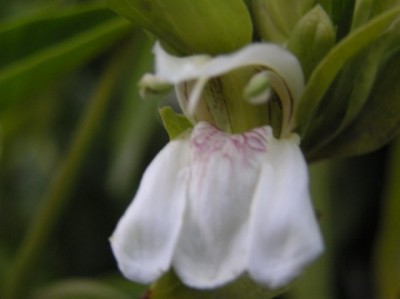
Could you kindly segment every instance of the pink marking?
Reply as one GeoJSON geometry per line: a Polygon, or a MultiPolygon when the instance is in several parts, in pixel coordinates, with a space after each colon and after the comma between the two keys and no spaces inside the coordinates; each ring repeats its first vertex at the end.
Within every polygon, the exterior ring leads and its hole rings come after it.
{"type": "Polygon", "coordinates": [[[203,122],[196,126],[192,135],[192,143],[194,150],[195,157],[208,159],[209,155],[218,154],[228,159],[238,159],[251,160],[253,156],[262,153],[266,153],[267,151],[268,138],[272,137],[272,132],[265,127],[257,128],[245,133],[231,135],[219,130],[210,124],[203,122]]]}

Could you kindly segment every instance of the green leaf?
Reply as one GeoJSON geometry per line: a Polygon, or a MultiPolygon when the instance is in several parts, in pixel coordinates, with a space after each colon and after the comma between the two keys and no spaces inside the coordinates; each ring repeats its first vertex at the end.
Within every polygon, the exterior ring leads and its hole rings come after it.
{"type": "Polygon", "coordinates": [[[382,68],[381,72],[378,76],[379,79],[374,86],[369,99],[361,111],[359,115],[347,129],[343,131],[338,137],[317,152],[308,155],[311,160],[329,157],[343,157],[363,154],[377,149],[385,144],[393,138],[399,130],[400,126],[400,85],[396,83],[400,81],[400,74],[399,70],[400,60],[400,52],[395,53],[382,68]]]}
{"type": "Polygon", "coordinates": [[[211,290],[204,290],[192,289],[182,284],[177,276],[171,271],[166,274],[159,279],[152,288],[151,293],[151,299],[231,299],[270,299],[287,290],[287,288],[282,288],[275,291],[271,291],[260,286],[246,277],[242,277],[234,282],[219,288],[211,290]]]}
{"type": "Polygon", "coordinates": [[[130,20],[140,25],[147,30],[154,34],[168,45],[184,55],[199,53],[216,54],[234,51],[235,50],[250,42],[252,37],[252,25],[250,16],[245,3],[241,0],[198,0],[194,1],[180,0],[172,0],[168,1],[156,0],[108,0],[108,5],[118,13],[130,20]]]}
{"type": "Polygon", "coordinates": [[[113,13],[101,6],[97,5],[84,5],[67,9],[51,9],[41,10],[34,14],[29,14],[1,23],[0,28],[0,37],[2,41],[2,46],[0,49],[0,67],[2,68],[8,65],[35,53],[44,50],[48,47],[71,38],[78,33],[90,29],[103,22],[105,22],[115,17],[113,13]]]}
{"type": "Polygon", "coordinates": [[[192,125],[189,121],[184,115],[175,113],[173,109],[170,107],[164,107],[159,110],[159,111],[165,128],[169,136],[170,140],[177,138],[180,135],[188,129],[192,127],[192,125]]]}
{"type": "Polygon", "coordinates": [[[96,6],[75,8],[67,12],[51,11],[42,12],[36,15],[22,18],[0,26],[0,39],[5,46],[0,48],[0,110],[16,101],[20,101],[32,94],[51,85],[60,76],[78,67],[109,47],[130,30],[131,25],[110,13],[104,8],[96,6]]]}
{"type": "Polygon", "coordinates": [[[400,296],[400,238],[399,230],[400,224],[400,190],[398,182],[400,175],[400,138],[397,138],[393,144],[390,151],[386,184],[384,191],[384,203],[382,211],[382,221],[376,244],[375,261],[375,274],[377,293],[379,299],[398,299],[400,296]]]}
{"type": "Polygon", "coordinates": [[[304,136],[316,113],[320,103],[323,97],[339,72],[348,61],[355,55],[378,39],[387,29],[400,14],[400,7],[398,7],[372,20],[372,21],[356,30],[340,42],[336,47],[331,50],[313,71],[302,95],[299,101],[299,105],[296,118],[298,121],[299,129],[304,136]]]}
{"type": "Polygon", "coordinates": [[[386,31],[381,38],[350,61],[344,68],[333,88],[324,98],[322,105],[324,111],[330,111],[326,113],[321,112],[320,116],[314,120],[308,134],[304,140],[303,145],[314,152],[325,146],[340,134],[357,116],[368,99],[373,86],[378,79],[377,72],[387,58],[388,54],[395,50],[399,47],[400,33],[400,26],[391,26],[391,29],[386,31]]]}

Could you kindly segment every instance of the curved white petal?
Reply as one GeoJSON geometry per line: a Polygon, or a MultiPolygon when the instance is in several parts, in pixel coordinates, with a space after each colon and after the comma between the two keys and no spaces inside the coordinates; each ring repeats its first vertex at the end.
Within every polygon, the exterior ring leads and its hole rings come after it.
{"type": "Polygon", "coordinates": [[[253,192],[259,175],[261,160],[265,154],[267,137],[272,132],[265,128],[259,128],[242,135],[228,135],[205,123],[199,123],[195,128],[192,135],[192,158],[190,170],[190,180],[188,192],[188,200],[185,215],[185,223],[182,229],[174,257],[174,268],[185,284],[198,288],[211,288],[219,286],[236,278],[246,270],[248,243],[248,220],[253,192]]]}
{"type": "Polygon", "coordinates": [[[179,104],[183,112],[194,125],[197,121],[196,116],[198,115],[202,115],[202,121],[212,120],[212,117],[210,116],[205,102],[201,101],[200,100],[204,87],[207,84],[208,80],[207,78],[200,78],[199,80],[190,82],[185,82],[181,84],[176,85],[175,90],[179,104]]]}
{"type": "Polygon", "coordinates": [[[195,75],[213,58],[208,55],[195,55],[183,57],[177,57],[170,54],[163,49],[159,42],[156,43],[153,50],[155,57],[156,76],[161,78],[170,83],[175,84],[194,79],[202,76],[195,75]]]}
{"type": "Polygon", "coordinates": [[[251,44],[233,53],[212,58],[206,55],[199,55],[181,58],[173,56],[164,51],[158,42],[153,49],[156,56],[156,76],[166,81],[174,84],[178,84],[184,81],[195,80],[199,78],[208,78],[218,76],[238,68],[252,65],[265,67],[275,72],[287,85],[293,98],[296,99],[300,96],[304,86],[304,79],[302,69],[296,57],[285,49],[274,44],[268,43],[259,43],[251,44]]]}
{"type": "Polygon", "coordinates": [[[283,139],[270,142],[269,151],[266,157],[256,191],[251,212],[249,264],[248,269],[251,276],[256,280],[271,288],[278,288],[290,282],[294,277],[298,275],[305,266],[319,255],[323,249],[323,244],[309,195],[307,167],[299,147],[293,140],[283,139]]]}
{"type": "Polygon", "coordinates": [[[182,225],[185,203],[187,177],[188,179],[187,163],[189,140],[172,140],[155,158],[145,172],[138,191],[133,201],[119,222],[110,240],[112,248],[120,269],[127,278],[142,283],[151,283],[170,267],[171,260],[182,225]]]}

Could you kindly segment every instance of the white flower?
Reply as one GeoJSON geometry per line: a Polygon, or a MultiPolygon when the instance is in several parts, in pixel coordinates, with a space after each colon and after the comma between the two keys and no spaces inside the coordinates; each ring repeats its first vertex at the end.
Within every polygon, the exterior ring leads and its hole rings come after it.
{"type": "Polygon", "coordinates": [[[146,171],[134,200],[120,221],[111,239],[112,248],[120,268],[126,277],[138,282],[151,283],[172,267],[184,283],[195,288],[214,288],[234,280],[246,272],[256,281],[272,289],[284,286],[300,273],[305,266],[319,255],[324,247],[309,196],[307,166],[299,146],[299,137],[291,132],[294,125],[296,102],[304,87],[302,70],[296,58],[284,49],[270,44],[255,44],[247,46],[235,53],[214,58],[203,55],[180,58],[169,55],[157,44],[155,48],[156,60],[156,75],[146,75],[141,83],[143,88],[164,89],[169,84],[174,85],[182,110],[196,126],[177,139],[171,141],[157,156],[146,171]],[[254,67],[254,73],[243,94],[255,95],[254,102],[267,101],[271,93],[269,87],[277,94],[282,104],[282,124],[280,138],[275,138],[270,126],[259,127],[240,134],[229,134],[204,121],[210,119],[201,94],[208,81],[237,69],[249,66],[254,67]]]}
{"type": "Polygon", "coordinates": [[[295,133],[283,139],[275,139],[269,126],[257,128],[243,134],[229,135],[204,122],[200,122],[190,132],[166,145],[146,170],[135,199],[121,219],[111,239],[112,248],[121,270],[128,279],[143,283],[151,283],[172,267],[184,283],[195,288],[214,288],[231,281],[246,272],[255,280],[270,288],[276,288],[285,285],[298,275],[307,264],[318,256],[323,248],[321,237],[309,197],[307,167],[298,144],[299,138],[295,133]]]}

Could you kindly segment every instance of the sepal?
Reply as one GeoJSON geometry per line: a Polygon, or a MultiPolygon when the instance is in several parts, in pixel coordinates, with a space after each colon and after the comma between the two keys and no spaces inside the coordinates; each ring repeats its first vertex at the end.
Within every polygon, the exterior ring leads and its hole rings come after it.
{"type": "Polygon", "coordinates": [[[107,0],[108,6],[119,14],[139,25],[150,32],[180,54],[186,55],[200,53],[216,54],[230,52],[235,50],[250,42],[252,37],[252,25],[250,16],[246,6],[242,0],[198,0],[194,1],[180,0],[169,1],[147,0],[107,0]]]}
{"type": "Polygon", "coordinates": [[[166,106],[160,109],[159,110],[159,111],[164,127],[168,134],[170,140],[172,140],[176,138],[192,127],[192,125],[190,122],[184,115],[176,113],[171,107],[166,106]]]}

